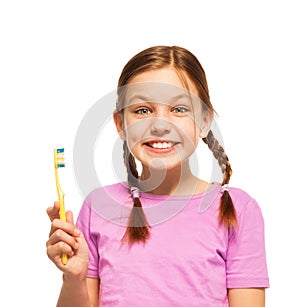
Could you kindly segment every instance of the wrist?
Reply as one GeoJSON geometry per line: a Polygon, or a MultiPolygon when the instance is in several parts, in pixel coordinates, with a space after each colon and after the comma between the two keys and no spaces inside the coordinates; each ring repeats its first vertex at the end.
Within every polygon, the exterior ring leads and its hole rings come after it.
{"type": "Polygon", "coordinates": [[[79,274],[77,275],[70,274],[66,273],[63,273],[62,278],[63,278],[63,282],[66,283],[74,284],[78,283],[79,284],[86,281],[86,277],[84,274],[84,276],[79,274]]]}

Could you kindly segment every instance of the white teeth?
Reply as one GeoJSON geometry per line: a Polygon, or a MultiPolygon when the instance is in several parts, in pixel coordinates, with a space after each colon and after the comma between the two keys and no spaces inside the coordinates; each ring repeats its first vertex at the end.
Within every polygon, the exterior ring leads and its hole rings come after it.
{"type": "Polygon", "coordinates": [[[152,143],[152,147],[154,148],[163,149],[170,148],[173,144],[170,142],[155,142],[157,143],[152,143]]]}

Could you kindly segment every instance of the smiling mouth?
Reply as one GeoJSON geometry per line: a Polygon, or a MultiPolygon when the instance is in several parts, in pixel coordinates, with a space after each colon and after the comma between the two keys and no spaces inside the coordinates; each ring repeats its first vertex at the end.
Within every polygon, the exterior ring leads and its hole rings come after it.
{"type": "Polygon", "coordinates": [[[175,142],[161,141],[163,142],[154,141],[156,142],[149,142],[145,143],[146,146],[156,149],[168,149],[173,147],[177,144],[179,143],[175,142]]]}

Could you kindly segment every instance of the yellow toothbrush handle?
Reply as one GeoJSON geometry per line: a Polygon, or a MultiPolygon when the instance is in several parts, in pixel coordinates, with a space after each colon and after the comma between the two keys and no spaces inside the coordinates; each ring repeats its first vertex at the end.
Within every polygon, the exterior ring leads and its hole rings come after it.
{"type": "Polygon", "coordinates": [[[67,255],[64,253],[62,253],[61,258],[62,264],[66,265],[67,263],[67,255]]]}
{"type": "MultiPolygon", "coordinates": [[[[64,204],[64,194],[63,194],[59,196],[60,212],[59,211],[60,217],[60,219],[64,221],[66,221],[66,216],[64,204]]],[[[64,253],[62,253],[61,258],[62,264],[67,264],[67,255],[64,253]]]]}

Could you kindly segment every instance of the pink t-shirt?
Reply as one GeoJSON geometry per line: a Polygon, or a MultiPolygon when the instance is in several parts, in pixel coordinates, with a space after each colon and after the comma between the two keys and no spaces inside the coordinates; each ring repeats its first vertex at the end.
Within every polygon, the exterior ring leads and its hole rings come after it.
{"type": "Polygon", "coordinates": [[[236,209],[239,226],[235,231],[229,231],[224,227],[218,225],[218,214],[221,192],[219,184],[214,184],[204,193],[191,196],[167,196],[144,193],[140,193],[140,199],[151,228],[151,238],[144,244],[135,244],[131,247],[121,242],[125,231],[130,210],[133,205],[132,197],[126,184],[120,183],[96,189],[85,199],[76,224],[83,232],[89,246],[90,254],[88,277],[101,279],[100,300],[102,306],[141,306],[146,307],[155,306],[196,306],[215,307],[228,306],[227,288],[269,287],[265,253],[264,232],[264,224],[261,211],[256,201],[241,189],[231,188],[229,191],[236,209]]]}

